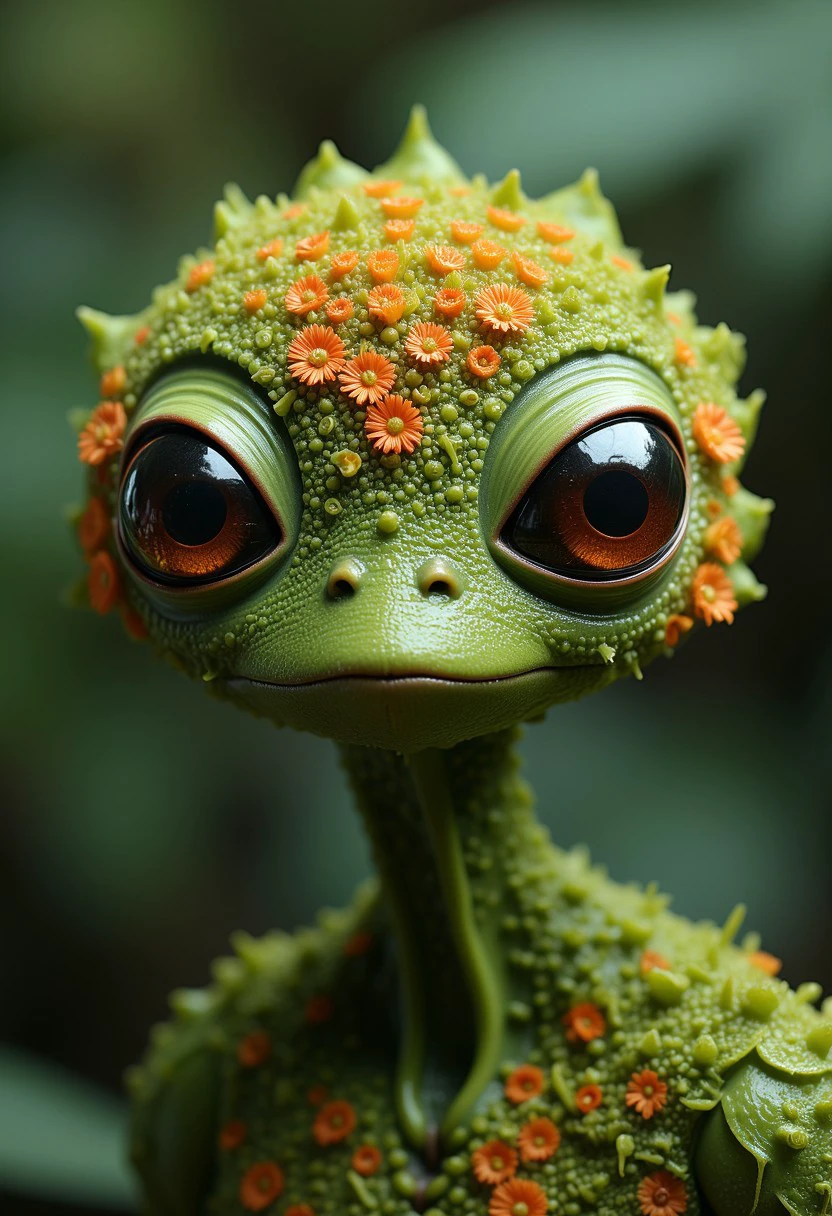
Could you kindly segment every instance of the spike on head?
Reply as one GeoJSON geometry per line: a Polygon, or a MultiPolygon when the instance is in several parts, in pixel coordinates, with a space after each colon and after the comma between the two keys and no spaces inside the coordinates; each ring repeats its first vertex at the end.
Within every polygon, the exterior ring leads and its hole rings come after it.
{"type": "Polygon", "coordinates": [[[641,284],[641,294],[645,299],[653,301],[657,309],[661,307],[664,297],[666,287],[670,277],[671,269],[669,263],[652,269],[645,274],[641,284]]]}
{"type": "Polygon", "coordinates": [[[520,170],[512,169],[506,175],[501,182],[496,185],[491,195],[491,202],[494,206],[507,208],[511,210],[520,210],[528,200],[522,190],[520,170]]]}
{"type": "Polygon", "coordinates": [[[403,137],[391,159],[373,171],[380,176],[403,180],[417,184],[429,183],[454,184],[464,183],[466,179],[460,168],[450,155],[434,138],[428,123],[425,107],[414,104],[403,137]]]}
{"type": "Polygon", "coordinates": [[[600,190],[597,170],[587,169],[577,182],[553,192],[540,200],[541,204],[554,213],[565,218],[569,225],[585,235],[602,240],[608,245],[611,252],[621,251],[624,247],[616,212],[611,202],[603,196],[600,190]]]}
{"type": "Polygon", "coordinates": [[[224,189],[223,198],[214,205],[214,239],[218,240],[222,237],[231,229],[238,227],[246,222],[252,213],[253,209],[252,205],[240,187],[235,183],[227,183],[224,189]]]}
{"type": "Polygon", "coordinates": [[[136,315],[125,315],[111,316],[105,313],[82,305],[76,311],[76,315],[92,340],[91,355],[96,370],[101,374],[119,362],[126,344],[139,327],[141,318],[136,315]]]}
{"type": "Polygon", "coordinates": [[[308,162],[301,171],[294,188],[293,195],[297,198],[307,197],[311,189],[332,190],[350,187],[365,179],[369,175],[362,167],[342,157],[335,144],[329,140],[325,140],[320,144],[317,156],[308,162]]]}
{"type": "Polygon", "coordinates": [[[332,220],[331,227],[336,231],[348,231],[357,229],[360,222],[359,212],[354,202],[347,195],[341,195],[332,220]]]}

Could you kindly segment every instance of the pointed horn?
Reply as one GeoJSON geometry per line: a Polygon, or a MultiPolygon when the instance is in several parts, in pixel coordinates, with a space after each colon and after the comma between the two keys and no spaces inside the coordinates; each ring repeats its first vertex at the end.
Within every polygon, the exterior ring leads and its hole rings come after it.
{"type": "Polygon", "coordinates": [[[587,169],[578,182],[554,192],[539,200],[541,205],[566,219],[570,226],[587,235],[603,240],[612,249],[623,249],[623,242],[614,206],[601,194],[597,170],[587,169]]]}
{"type": "Polygon", "coordinates": [[[511,210],[520,210],[528,202],[522,190],[520,171],[512,168],[506,175],[503,180],[494,187],[489,200],[494,206],[507,208],[511,210]]]}
{"type": "Polygon", "coordinates": [[[224,189],[224,198],[215,204],[214,213],[214,239],[218,240],[226,234],[230,229],[235,228],[247,221],[253,211],[253,206],[237,183],[227,183],[224,189]]]}
{"type": "Polygon", "coordinates": [[[314,187],[323,190],[328,190],[351,187],[369,175],[362,167],[342,157],[335,144],[328,139],[320,144],[317,155],[303,167],[294,188],[293,198],[305,198],[314,187]]]}
{"type": "Polygon", "coordinates": [[[131,315],[111,316],[105,313],[82,305],[76,311],[76,315],[90,337],[92,345],[92,360],[98,371],[103,372],[120,362],[126,344],[140,326],[140,316],[131,315]]]}
{"type": "Polygon", "coordinates": [[[640,283],[641,294],[644,298],[653,302],[657,310],[661,308],[665,295],[665,290],[670,277],[671,267],[668,263],[651,269],[646,272],[640,283]]]}
{"type": "Polygon", "coordinates": [[[398,178],[415,183],[428,183],[459,184],[467,181],[461,169],[449,154],[434,138],[429,127],[425,107],[414,104],[403,136],[392,158],[373,172],[383,177],[398,178]]]}
{"type": "Polygon", "coordinates": [[[331,224],[334,231],[348,231],[357,229],[360,222],[360,216],[354,201],[346,195],[341,195],[335,210],[331,224]]]}

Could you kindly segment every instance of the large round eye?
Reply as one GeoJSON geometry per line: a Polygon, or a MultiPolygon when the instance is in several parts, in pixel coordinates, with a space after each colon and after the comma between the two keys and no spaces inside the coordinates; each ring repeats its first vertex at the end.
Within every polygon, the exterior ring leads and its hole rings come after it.
{"type": "Polygon", "coordinates": [[[210,583],[245,569],[273,550],[281,540],[281,528],[252,485],[223,452],[199,432],[179,428],[150,438],[134,455],[123,476],[119,507],[120,534],[126,550],[139,569],[156,581],[172,585],[210,583]]]}
{"type": "Polygon", "coordinates": [[[685,505],[686,483],[682,460],[672,440],[658,424],[645,418],[629,417],[603,422],[563,447],[528,489],[503,528],[502,539],[510,547],[539,566],[568,577],[593,580],[618,579],[644,571],[666,552],[682,520],[685,505]]]}

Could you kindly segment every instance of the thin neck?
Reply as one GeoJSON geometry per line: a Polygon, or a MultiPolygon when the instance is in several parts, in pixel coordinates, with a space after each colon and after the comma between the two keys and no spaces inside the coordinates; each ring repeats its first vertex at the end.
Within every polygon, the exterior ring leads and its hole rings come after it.
{"type": "Polygon", "coordinates": [[[403,997],[403,1029],[396,1084],[398,1114],[412,1143],[424,1148],[436,1133],[446,1139],[468,1120],[485,1087],[495,1078],[506,1046],[506,1011],[513,997],[503,922],[517,911],[511,878],[541,849],[542,835],[533,817],[528,789],[518,778],[513,730],[464,743],[446,751],[427,750],[406,758],[381,750],[344,747],[343,757],[372,846],[397,950],[403,997]]]}

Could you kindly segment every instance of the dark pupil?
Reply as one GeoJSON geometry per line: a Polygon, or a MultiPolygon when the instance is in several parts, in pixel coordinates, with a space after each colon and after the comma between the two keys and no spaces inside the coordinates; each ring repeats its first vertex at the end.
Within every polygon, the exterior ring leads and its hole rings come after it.
{"type": "Polygon", "coordinates": [[[198,546],[213,540],[223,528],[227,514],[227,507],[224,495],[216,484],[194,480],[173,487],[164,498],[162,512],[164,527],[171,539],[183,545],[198,546]]]}
{"type": "Polygon", "coordinates": [[[624,470],[610,470],[600,474],[587,486],[583,498],[584,513],[590,525],[603,535],[619,537],[627,536],[639,529],[645,521],[649,508],[649,495],[643,483],[634,475],[624,470]]]}

